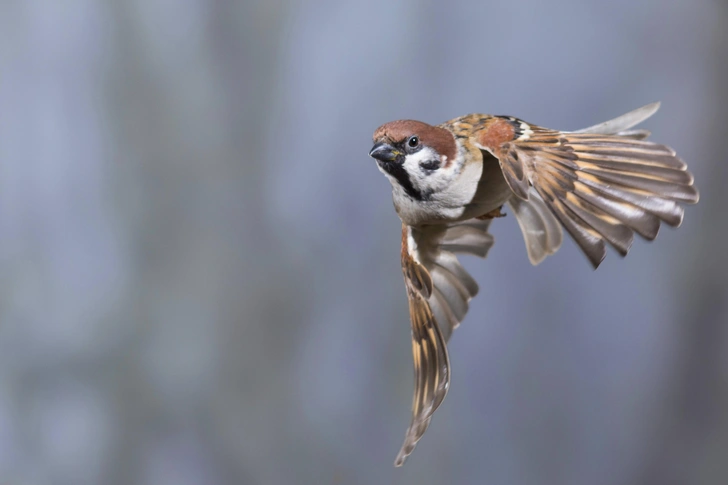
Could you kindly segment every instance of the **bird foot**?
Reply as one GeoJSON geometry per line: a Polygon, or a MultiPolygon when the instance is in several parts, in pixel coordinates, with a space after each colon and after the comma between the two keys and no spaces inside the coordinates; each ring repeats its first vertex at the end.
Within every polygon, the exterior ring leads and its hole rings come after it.
{"type": "Polygon", "coordinates": [[[506,215],[507,214],[501,212],[502,206],[499,207],[485,214],[476,217],[476,219],[482,220],[486,220],[496,218],[505,217],[506,215]]]}

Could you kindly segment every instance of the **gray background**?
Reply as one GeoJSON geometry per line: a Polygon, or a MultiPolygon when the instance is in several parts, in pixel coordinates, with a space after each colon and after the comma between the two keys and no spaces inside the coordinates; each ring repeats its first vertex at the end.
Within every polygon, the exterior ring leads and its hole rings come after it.
{"type": "Polygon", "coordinates": [[[4,484],[396,484],[719,485],[728,481],[728,281],[725,147],[728,118],[728,4],[722,0],[452,2],[132,0],[6,0],[0,3],[0,482],[4,484]],[[510,216],[493,224],[496,243],[487,261],[467,257],[465,263],[482,290],[451,343],[453,387],[428,432],[403,470],[391,467],[410,417],[412,368],[406,300],[399,265],[399,223],[392,208],[389,184],[367,156],[372,130],[385,121],[406,117],[436,123],[470,112],[509,114],[552,128],[579,129],[659,99],[664,107],[647,125],[655,140],[675,146],[694,172],[702,197],[677,231],[665,227],[652,245],[637,241],[625,261],[612,252],[596,273],[570,240],[538,268],[530,267],[516,222],[510,216]]]}

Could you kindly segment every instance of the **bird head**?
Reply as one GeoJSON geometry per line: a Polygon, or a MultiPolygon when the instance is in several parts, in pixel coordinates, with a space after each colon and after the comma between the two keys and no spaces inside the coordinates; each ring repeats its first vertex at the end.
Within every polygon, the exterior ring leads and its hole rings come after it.
{"type": "Polygon", "coordinates": [[[400,120],[384,124],[376,130],[373,137],[374,145],[368,155],[377,160],[378,167],[387,177],[395,189],[400,188],[410,197],[416,200],[425,200],[443,188],[448,182],[452,174],[450,169],[457,154],[457,148],[454,135],[449,130],[413,120],[400,120]]]}

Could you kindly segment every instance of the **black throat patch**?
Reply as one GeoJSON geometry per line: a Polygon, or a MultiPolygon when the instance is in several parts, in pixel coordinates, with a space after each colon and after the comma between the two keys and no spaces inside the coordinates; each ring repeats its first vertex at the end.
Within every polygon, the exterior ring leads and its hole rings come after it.
{"type": "Polygon", "coordinates": [[[394,161],[392,162],[380,162],[380,166],[389,174],[396,179],[399,184],[404,190],[407,195],[414,200],[421,201],[429,199],[431,194],[429,191],[425,192],[420,191],[414,187],[410,178],[402,163],[399,161],[394,161]]]}

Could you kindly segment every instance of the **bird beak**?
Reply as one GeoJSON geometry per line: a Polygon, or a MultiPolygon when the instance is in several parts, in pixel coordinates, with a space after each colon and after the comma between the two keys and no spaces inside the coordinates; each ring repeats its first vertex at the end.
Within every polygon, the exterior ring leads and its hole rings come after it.
{"type": "Polygon", "coordinates": [[[369,153],[369,156],[383,162],[390,162],[396,160],[400,154],[397,150],[394,149],[391,145],[384,143],[376,143],[373,147],[369,153]]]}

